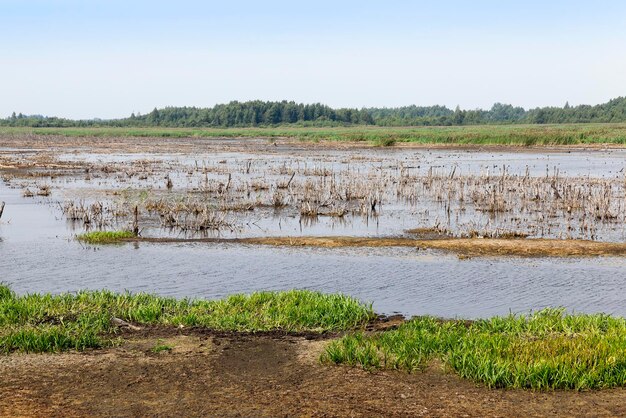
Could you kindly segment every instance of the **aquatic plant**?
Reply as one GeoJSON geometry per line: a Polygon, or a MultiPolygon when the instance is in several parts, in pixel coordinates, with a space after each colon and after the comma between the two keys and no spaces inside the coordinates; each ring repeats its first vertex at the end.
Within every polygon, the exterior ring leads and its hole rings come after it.
{"type": "MultiPolygon", "coordinates": [[[[358,156],[351,156],[345,165],[336,166],[331,159],[310,164],[299,161],[282,161],[253,165],[243,162],[230,164],[219,162],[167,167],[168,173],[187,173],[188,186],[180,186],[175,191],[138,189],[115,192],[118,199],[100,202],[68,201],[61,206],[64,216],[75,224],[93,229],[116,229],[140,224],[148,228],[162,226],[177,232],[200,235],[244,230],[261,217],[268,217],[267,208],[273,208],[272,216],[278,220],[299,215],[304,224],[313,218],[328,217],[348,223],[363,219],[367,221],[401,212],[409,213],[416,229],[437,229],[453,237],[483,238],[548,238],[614,241],[619,237],[626,218],[625,204],[626,184],[622,175],[602,177],[561,175],[558,167],[547,167],[543,174],[529,168],[513,174],[507,166],[481,167],[481,172],[465,172],[459,167],[416,166],[391,159],[391,164],[372,165],[361,162],[358,156]],[[217,173],[209,179],[207,172],[217,173]]],[[[104,175],[117,184],[122,169],[127,176],[147,165],[141,160],[104,175]]]]}
{"type": "Polygon", "coordinates": [[[90,232],[84,233],[77,236],[77,240],[90,244],[107,244],[118,243],[121,241],[135,237],[135,234],[131,231],[92,231],[90,232]]]}

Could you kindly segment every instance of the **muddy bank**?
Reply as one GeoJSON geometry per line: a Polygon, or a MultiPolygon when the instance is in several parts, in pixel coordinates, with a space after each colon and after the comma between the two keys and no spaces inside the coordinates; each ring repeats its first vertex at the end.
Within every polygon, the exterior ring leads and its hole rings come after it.
{"type": "Polygon", "coordinates": [[[419,249],[433,249],[453,252],[462,256],[474,257],[485,256],[557,257],[586,257],[609,256],[626,256],[626,243],[616,243],[581,240],[535,239],[490,239],[474,238],[416,239],[405,237],[394,238],[366,237],[329,237],[272,237],[227,239],[211,238],[135,238],[120,240],[126,242],[179,243],[186,242],[233,243],[261,245],[302,247],[340,248],[345,247],[413,247],[419,249]]]}
{"type": "Polygon", "coordinates": [[[235,335],[221,336],[169,330],[126,337],[124,344],[116,348],[85,353],[71,353],[51,355],[14,355],[0,357],[0,416],[25,417],[71,417],[210,416],[229,417],[298,416],[329,417],[426,416],[430,417],[465,416],[473,417],[492,416],[508,417],[519,416],[625,416],[624,389],[589,392],[554,392],[542,393],[518,390],[490,390],[443,371],[440,365],[432,364],[426,371],[410,374],[395,372],[370,373],[363,370],[323,365],[318,362],[318,356],[327,342],[323,340],[311,341],[301,337],[235,335]],[[170,347],[157,353],[155,346],[170,347]]]}

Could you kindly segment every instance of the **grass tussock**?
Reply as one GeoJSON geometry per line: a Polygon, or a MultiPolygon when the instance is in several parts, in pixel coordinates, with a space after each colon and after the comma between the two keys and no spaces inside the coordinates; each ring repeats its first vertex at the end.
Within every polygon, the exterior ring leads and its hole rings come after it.
{"type": "Polygon", "coordinates": [[[108,291],[85,291],[62,295],[39,294],[16,295],[6,286],[0,284],[0,352],[54,352],[70,349],[80,350],[103,347],[114,344],[117,327],[112,321],[114,317],[134,324],[172,326],[196,326],[225,331],[249,332],[279,330],[286,332],[320,332],[344,330],[358,326],[368,321],[374,315],[371,308],[348,296],[297,290],[281,292],[260,292],[247,295],[233,295],[221,300],[212,301],[168,298],[146,294],[116,293],[108,291]]]}
{"type": "Polygon", "coordinates": [[[499,388],[564,389],[593,389],[626,386],[626,319],[604,315],[568,315],[561,309],[546,309],[528,316],[508,316],[476,321],[468,324],[460,321],[442,321],[427,317],[414,319],[391,331],[369,335],[359,333],[350,335],[330,344],[322,356],[323,361],[359,366],[368,369],[396,369],[412,371],[425,367],[431,359],[437,358],[461,376],[499,388]]]}
{"type": "Polygon", "coordinates": [[[156,354],[158,354],[164,352],[168,352],[172,351],[174,347],[170,345],[166,344],[162,343],[164,342],[159,341],[152,349],[151,351],[156,354]]]}
{"type": "Polygon", "coordinates": [[[131,231],[93,231],[78,235],[77,239],[83,242],[90,244],[109,244],[118,243],[126,239],[134,238],[135,234],[131,231]]]}

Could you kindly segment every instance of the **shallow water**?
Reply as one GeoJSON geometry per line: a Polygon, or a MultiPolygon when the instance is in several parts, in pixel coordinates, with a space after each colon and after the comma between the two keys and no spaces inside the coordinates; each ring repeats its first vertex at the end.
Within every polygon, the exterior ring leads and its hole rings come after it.
{"type": "Polygon", "coordinates": [[[229,244],[126,244],[118,246],[87,247],[75,241],[67,223],[59,217],[54,199],[23,199],[18,191],[0,184],[0,200],[8,203],[0,227],[0,281],[10,284],[18,292],[61,292],[82,289],[101,289],[143,291],[182,297],[218,298],[232,293],[299,288],[350,294],[373,304],[378,313],[400,312],[406,315],[428,314],[437,316],[473,318],[533,310],[548,306],[562,306],[578,312],[603,312],[626,316],[626,260],[620,258],[560,259],[482,258],[461,260],[450,254],[401,248],[359,249],[313,249],[260,247],[229,244]]]}
{"type": "MultiPolygon", "coordinates": [[[[113,212],[130,214],[134,205],[140,205],[140,224],[145,236],[183,236],[202,235],[228,237],[314,235],[398,236],[409,229],[437,227],[456,236],[516,234],[537,238],[571,238],[618,242],[626,240],[626,175],[626,150],[562,151],[451,150],[447,149],[373,148],[325,149],[290,144],[274,146],[263,140],[191,141],[185,144],[196,148],[175,154],[170,147],[162,152],[157,145],[149,152],[134,153],[115,150],[108,153],[96,153],[84,148],[52,150],[42,154],[59,163],[82,163],[77,170],[60,170],[51,178],[46,168],[37,169],[43,176],[12,180],[14,186],[35,190],[42,185],[50,186],[53,200],[73,202],[103,202],[108,205],[103,226],[109,228],[128,228],[130,217],[114,217],[113,212]],[[180,202],[189,202],[197,208],[204,208],[228,225],[193,233],[199,214],[191,209],[181,211],[170,224],[191,224],[181,228],[165,229],[160,227],[165,216],[175,211],[180,202]],[[300,210],[306,207],[344,215],[301,217],[300,210]],[[252,205],[253,210],[220,210],[229,206],[252,205]],[[292,173],[294,182],[288,191],[277,186],[289,180],[292,173]],[[161,212],[145,209],[146,201],[162,207],[161,212]],[[231,186],[226,194],[215,190],[219,184],[231,186]],[[166,177],[174,182],[171,190],[165,189],[166,177]],[[273,203],[278,193],[284,205],[273,203]],[[375,212],[369,209],[372,201],[376,201],[375,212]]],[[[0,148],[1,153],[35,163],[39,154],[0,148]]]]}
{"type": "MultiPolygon", "coordinates": [[[[199,165],[214,168],[208,175],[212,181],[223,181],[228,172],[246,181],[259,178],[274,184],[290,175],[276,171],[282,164],[299,170],[301,176],[307,170],[353,171],[361,174],[382,171],[396,175],[402,166],[414,176],[424,175],[430,170],[446,175],[454,170],[456,176],[506,172],[516,175],[545,176],[558,172],[561,177],[623,179],[626,165],[626,150],[556,152],[462,151],[391,148],[375,149],[327,149],[273,145],[263,141],[209,141],[199,153],[159,152],[157,147],[153,153],[92,153],[84,149],[55,151],[57,161],[88,161],[100,164],[119,164],[117,172],[86,179],[84,173],[28,181],[53,185],[51,198],[22,198],[19,178],[11,181],[14,189],[0,182],[0,200],[8,203],[0,224],[0,279],[19,292],[58,292],[94,289],[143,291],[182,297],[218,298],[232,293],[301,288],[350,294],[373,304],[377,312],[473,318],[539,309],[548,306],[563,306],[573,311],[610,313],[626,316],[626,258],[562,259],[482,258],[463,260],[446,253],[405,248],[345,249],[281,248],[227,244],[127,244],[119,246],[88,247],[76,242],[74,235],[84,230],[64,220],[58,205],[66,199],[100,199],[103,191],[134,189],[164,188],[163,173],[168,173],[182,192],[197,187],[204,177],[199,171],[187,174],[199,165]],[[123,175],[125,167],[144,161],[150,167],[148,180],[123,175]],[[250,176],[241,173],[248,161],[252,161],[250,176]]],[[[302,223],[294,210],[277,214],[272,208],[259,208],[245,215],[235,236],[296,235],[401,235],[406,229],[431,225],[442,217],[442,205],[423,200],[412,206],[388,198],[378,217],[319,218],[316,222],[302,223]]],[[[626,225],[612,225],[598,232],[600,238],[617,242],[626,239],[626,225]]],[[[0,155],[36,156],[32,149],[0,148],[0,155]]],[[[144,236],[170,234],[154,225],[142,225],[144,236]]],[[[473,221],[486,216],[469,208],[458,216],[473,221]]]]}
{"type": "MultiPolygon", "coordinates": [[[[562,174],[572,176],[611,177],[617,175],[626,165],[626,149],[593,150],[588,152],[579,150],[563,151],[549,151],[526,150],[517,151],[482,150],[416,149],[396,147],[369,149],[335,149],[329,150],[310,148],[300,148],[289,146],[275,148],[262,146],[268,142],[262,139],[251,144],[252,140],[246,140],[246,146],[255,147],[256,152],[252,153],[214,150],[197,153],[192,156],[180,153],[115,153],[111,154],[67,153],[58,153],[58,159],[67,161],[110,162],[123,163],[146,159],[153,159],[190,166],[204,162],[211,164],[221,161],[229,163],[253,160],[255,166],[271,163],[289,162],[305,164],[337,170],[346,165],[364,168],[374,165],[378,166],[397,167],[400,162],[425,172],[431,167],[448,169],[452,165],[456,165],[459,170],[457,174],[476,174],[489,168],[493,171],[505,167],[512,173],[524,172],[527,166],[531,175],[542,175],[557,168],[562,174]],[[351,159],[356,153],[361,157],[361,161],[351,159]]],[[[234,140],[225,142],[211,141],[213,146],[233,146],[234,140]]],[[[15,149],[6,149],[0,147],[0,151],[18,151],[15,149]]]]}

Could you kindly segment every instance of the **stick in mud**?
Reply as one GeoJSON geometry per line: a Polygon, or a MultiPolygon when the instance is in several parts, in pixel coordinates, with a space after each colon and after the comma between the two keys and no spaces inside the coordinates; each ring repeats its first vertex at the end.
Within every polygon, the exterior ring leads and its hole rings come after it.
{"type": "Polygon", "coordinates": [[[118,318],[113,317],[110,322],[120,328],[126,328],[134,331],[138,331],[142,329],[141,328],[133,325],[125,321],[118,318]]]}
{"type": "Polygon", "coordinates": [[[0,220],[2,217],[5,205],[5,202],[0,202],[0,220]]]}
{"type": "Polygon", "coordinates": [[[139,206],[135,205],[134,210],[134,211],[133,232],[135,236],[138,236],[139,234],[138,212],[138,207],[139,206]]]}

